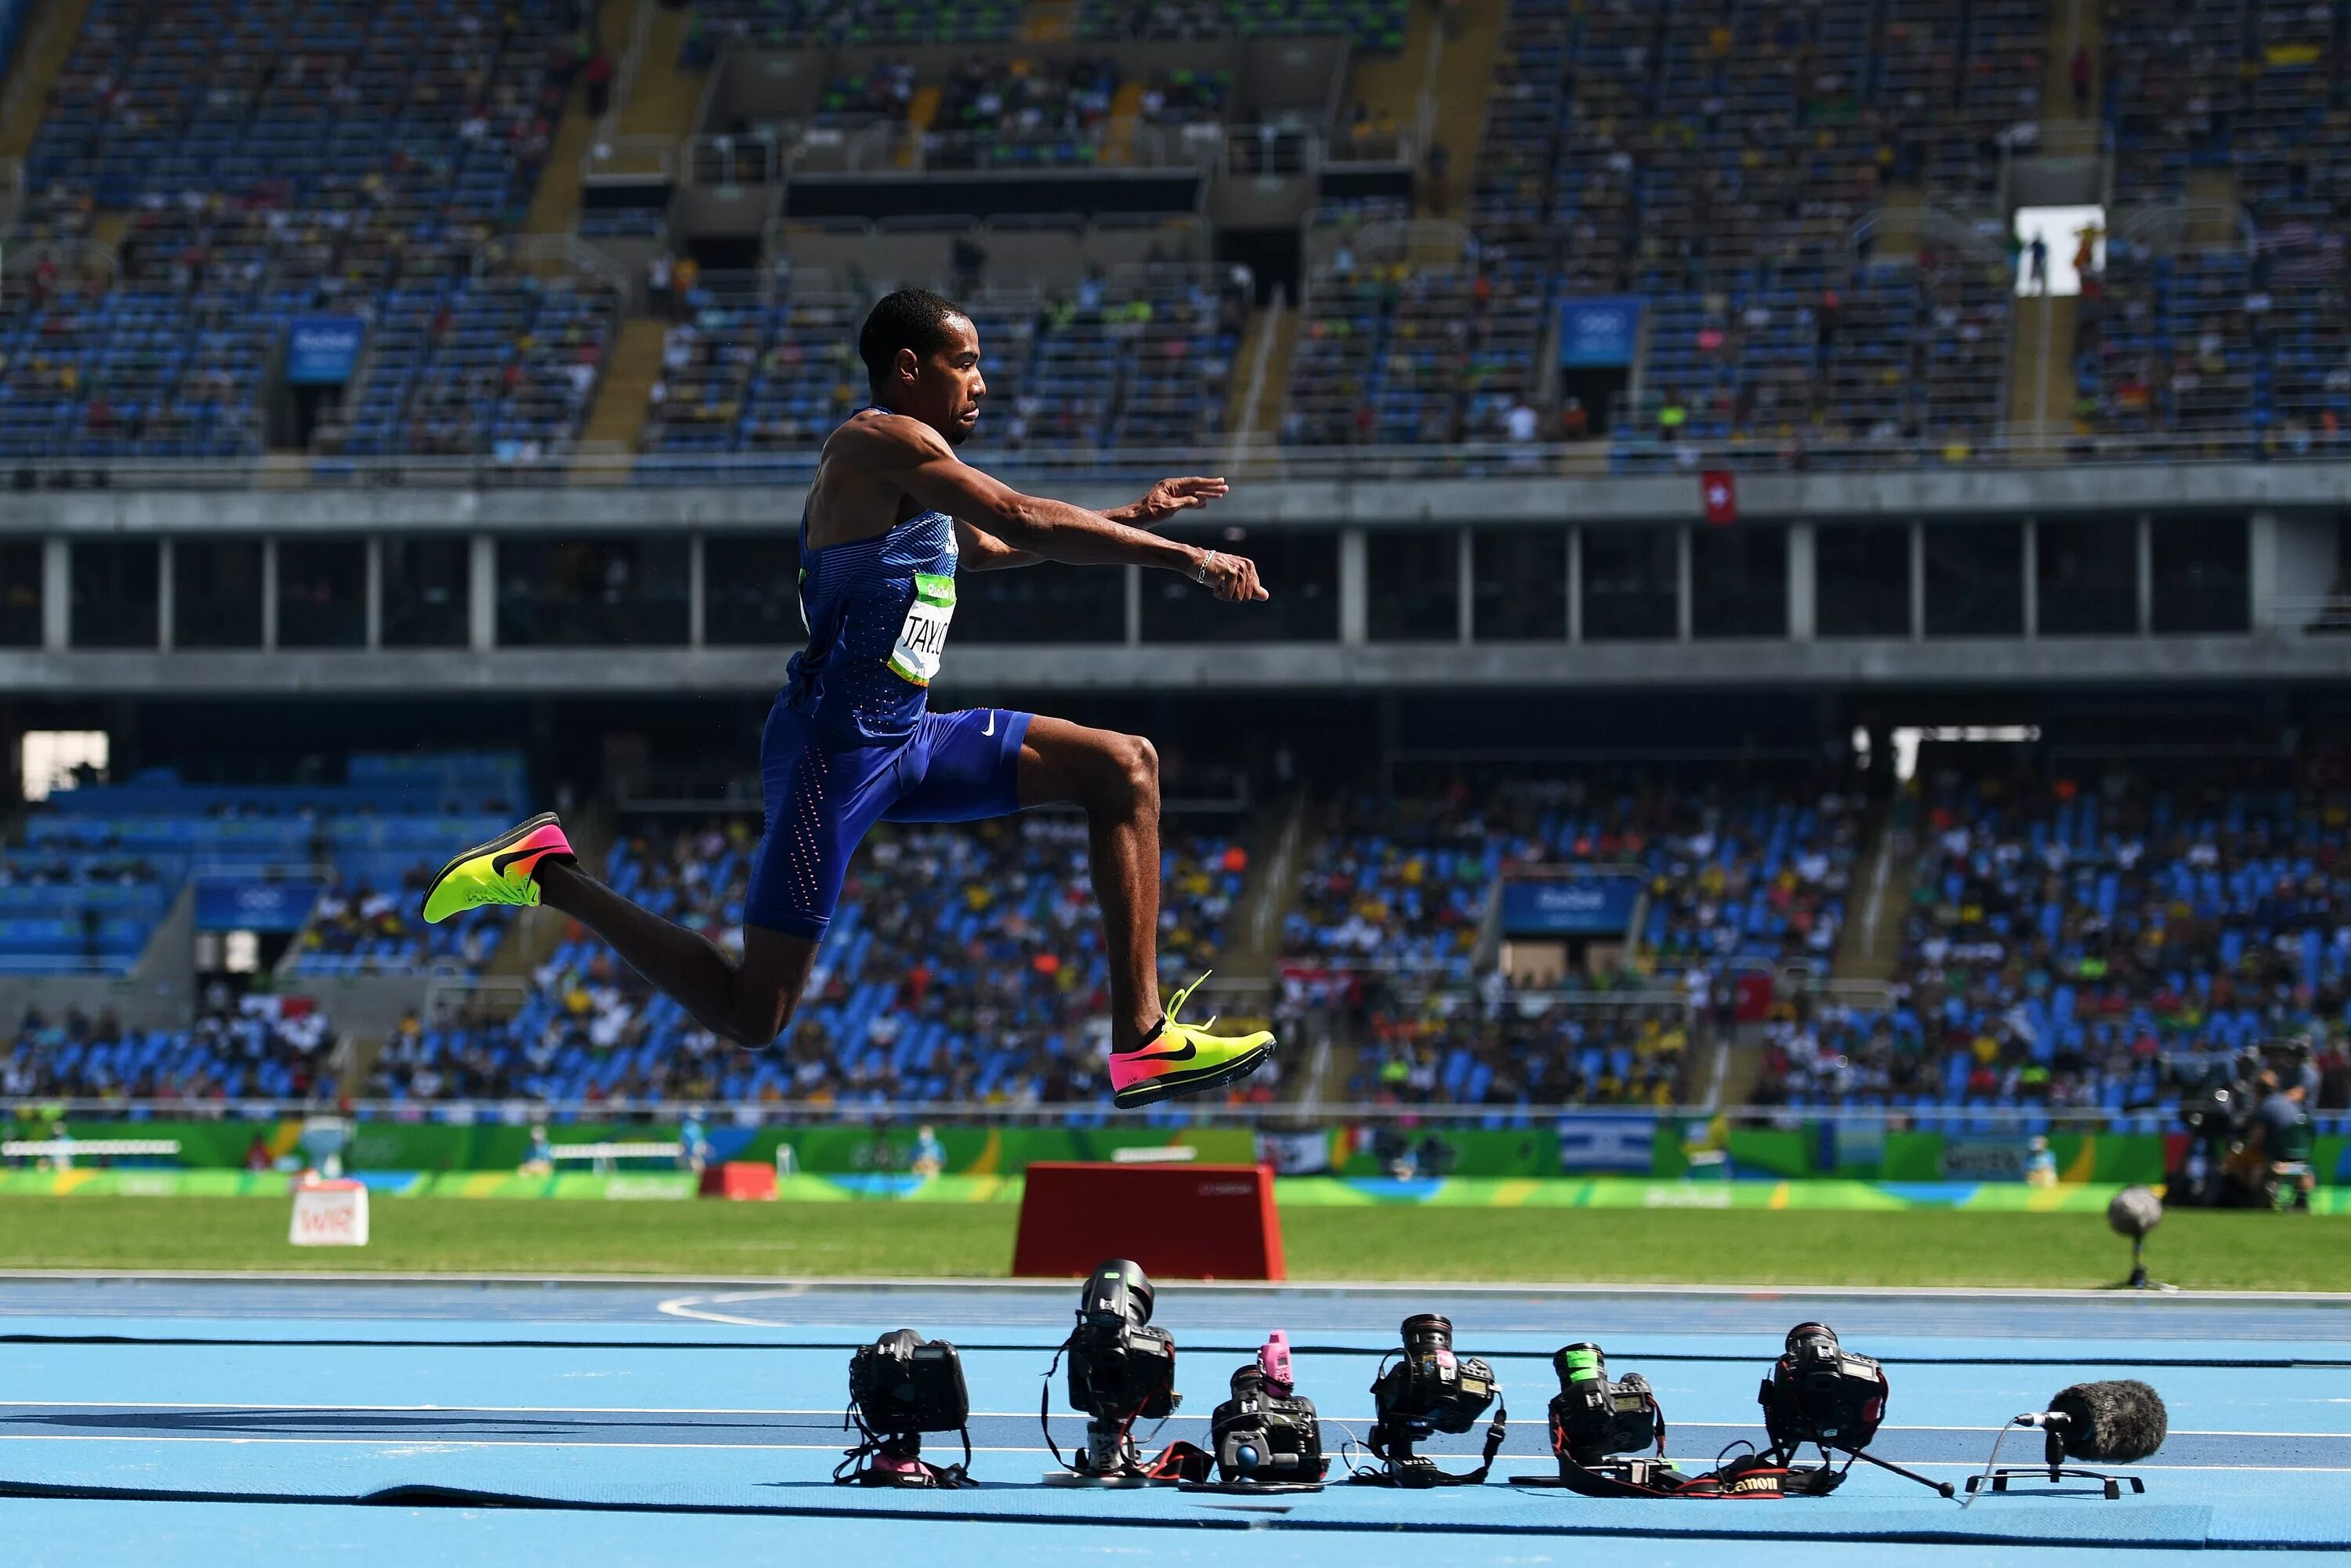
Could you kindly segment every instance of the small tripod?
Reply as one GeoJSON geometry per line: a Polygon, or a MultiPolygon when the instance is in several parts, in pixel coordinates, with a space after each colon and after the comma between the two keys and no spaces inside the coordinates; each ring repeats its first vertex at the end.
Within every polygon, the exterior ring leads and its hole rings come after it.
{"type": "MultiPolygon", "coordinates": [[[[1988,1478],[1991,1492],[2006,1493],[2011,1478],[2022,1480],[2043,1479],[2052,1484],[2068,1479],[2099,1481],[2105,1500],[2120,1500],[2123,1484],[2128,1483],[2136,1496],[2146,1493],[2145,1482],[2136,1475],[2118,1475],[2066,1466],[2064,1416],[2053,1414],[2044,1431],[2044,1458],[2043,1466],[1999,1467],[1967,1479],[1966,1487],[1970,1495],[1977,1493],[1988,1478]]],[[[2020,1417],[2017,1424],[2026,1424],[2027,1418],[2020,1417]]]]}
{"type": "MultiPolygon", "coordinates": [[[[1947,1500],[1954,1497],[1957,1490],[1951,1483],[1935,1480],[1906,1468],[1876,1457],[1861,1448],[1826,1442],[1819,1442],[1823,1457],[1833,1451],[1843,1453],[1854,1459],[1862,1460],[1928,1488],[1947,1500]]],[[[1792,1463],[1796,1450],[1790,1448],[1776,1451],[1779,1461],[1790,1468],[1792,1474],[1796,1474],[1792,1463]]]]}

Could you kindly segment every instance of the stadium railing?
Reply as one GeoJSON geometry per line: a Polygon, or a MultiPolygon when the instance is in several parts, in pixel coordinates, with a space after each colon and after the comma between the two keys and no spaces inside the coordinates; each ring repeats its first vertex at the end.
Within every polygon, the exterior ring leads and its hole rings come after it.
{"type": "MultiPolygon", "coordinates": [[[[543,1102],[533,1100],[338,1100],[331,1105],[283,1099],[222,1100],[46,1096],[0,1099],[0,1122],[21,1116],[28,1126],[58,1120],[154,1121],[273,1121],[328,1109],[360,1121],[525,1125],[541,1122],[653,1125],[674,1123],[689,1114],[737,1126],[856,1125],[924,1123],[1015,1126],[1102,1124],[1113,1115],[1106,1102],[1005,1103],[960,1101],[794,1102],[727,1103],[688,1099],[543,1102]]],[[[1911,1106],[1650,1105],[1326,1102],[1316,1105],[1169,1104],[1155,1108],[1138,1125],[1274,1127],[1343,1124],[1524,1124],[1565,1118],[1656,1123],[1660,1119],[1791,1129],[1823,1125],[2001,1133],[2166,1133],[2177,1127],[2177,1113],[2168,1108],[1980,1106],[1952,1103],[1911,1106]]],[[[2313,1118],[2322,1136],[2351,1132],[2351,1113],[2320,1109],[2313,1118]]]]}
{"type": "MultiPolygon", "coordinates": [[[[2078,464],[2351,463],[2351,437],[2294,448],[2249,427],[2241,433],[2082,437],[2058,448],[2030,441],[1987,440],[1959,454],[1938,442],[1782,444],[1767,439],[1727,445],[1619,444],[1613,459],[1606,443],[1522,444],[1484,442],[1406,445],[1278,445],[1228,442],[1207,447],[975,449],[968,459],[1002,476],[1071,481],[1155,478],[1170,473],[1217,472],[1238,482],[1390,482],[1444,477],[1578,478],[1606,473],[1701,472],[1908,471],[2078,464]]],[[[25,457],[0,459],[0,486],[17,489],[207,490],[301,487],[507,488],[675,477],[672,482],[753,486],[808,480],[817,465],[817,443],[796,454],[638,455],[616,444],[583,442],[538,457],[271,455],[228,459],[25,457]]]]}

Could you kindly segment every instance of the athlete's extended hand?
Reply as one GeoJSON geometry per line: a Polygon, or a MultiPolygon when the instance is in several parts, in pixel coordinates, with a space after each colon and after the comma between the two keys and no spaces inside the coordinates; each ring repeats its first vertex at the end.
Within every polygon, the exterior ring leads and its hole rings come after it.
{"type": "Polygon", "coordinates": [[[1181,511],[1203,507],[1228,493],[1229,486],[1222,477],[1189,476],[1166,478],[1158,482],[1139,500],[1120,513],[1111,514],[1117,520],[1140,528],[1149,528],[1181,511]]]}
{"type": "Polygon", "coordinates": [[[1217,599],[1233,603],[1266,600],[1270,596],[1260,584],[1254,562],[1247,558],[1216,550],[1204,550],[1195,568],[1195,580],[1210,589],[1217,599]]]}

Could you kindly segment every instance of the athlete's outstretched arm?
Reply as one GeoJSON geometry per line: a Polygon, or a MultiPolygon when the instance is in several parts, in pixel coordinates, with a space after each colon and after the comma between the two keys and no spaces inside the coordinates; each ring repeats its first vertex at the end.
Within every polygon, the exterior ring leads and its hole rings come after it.
{"type": "MultiPolygon", "coordinates": [[[[1222,477],[1190,476],[1164,478],[1137,501],[1101,515],[1113,522],[1147,529],[1180,511],[1200,507],[1228,493],[1229,486],[1222,477]]],[[[1034,552],[1012,547],[969,522],[958,518],[958,542],[963,571],[982,571],[1028,566],[1046,558],[1034,552]]]]}
{"type": "Polygon", "coordinates": [[[946,513],[1016,551],[1069,564],[1136,564],[1177,571],[1208,586],[1219,600],[1265,600],[1253,563],[1244,558],[1170,540],[1065,502],[1023,495],[957,459],[945,439],[913,419],[891,418],[870,421],[843,432],[863,447],[857,459],[864,466],[925,506],[946,513]]]}

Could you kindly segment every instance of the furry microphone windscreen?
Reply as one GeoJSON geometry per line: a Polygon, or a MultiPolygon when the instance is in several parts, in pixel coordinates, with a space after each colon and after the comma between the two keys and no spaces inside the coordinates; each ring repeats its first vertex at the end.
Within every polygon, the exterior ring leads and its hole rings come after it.
{"type": "Polygon", "coordinates": [[[2110,1226],[2117,1234],[2135,1239],[2148,1235],[2160,1222],[2163,1216],[2162,1202],[2151,1189],[2144,1186],[2132,1186],[2117,1193],[2109,1204],[2107,1216],[2110,1226]]]}
{"type": "Polygon", "coordinates": [[[2049,1411],[2070,1417],[2063,1437],[2067,1455],[2083,1460],[2126,1463],[2143,1459],[2158,1452],[2168,1433],[2168,1414],[2159,1395],[2148,1385],[2137,1379],[2085,1383],[2065,1388],[2051,1399],[2049,1411]]]}

